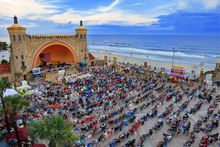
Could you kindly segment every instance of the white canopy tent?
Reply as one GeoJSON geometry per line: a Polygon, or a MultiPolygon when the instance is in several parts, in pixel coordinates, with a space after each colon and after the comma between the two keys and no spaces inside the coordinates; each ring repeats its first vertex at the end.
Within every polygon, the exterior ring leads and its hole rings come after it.
{"type": "Polygon", "coordinates": [[[19,94],[15,89],[6,89],[4,93],[3,92],[3,97],[6,97],[7,96],[19,94]]]}
{"type": "Polygon", "coordinates": [[[31,89],[31,86],[28,85],[27,81],[21,81],[22,85],[22,86],[16,88],[20,90],[21,89],[27,89],[25,90],[30,89],[31,89]]]}

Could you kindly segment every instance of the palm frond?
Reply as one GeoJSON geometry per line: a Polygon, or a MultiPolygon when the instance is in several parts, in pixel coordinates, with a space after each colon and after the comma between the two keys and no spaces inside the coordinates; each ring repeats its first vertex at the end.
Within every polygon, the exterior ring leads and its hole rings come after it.
{"type": "Polygon", "coordinates": [[[7,112],[11,115],[15,115],[25,107],[27,107],[29,105],[29,101],[28,101],[20,96],[21,95],[10,95],[12,96],[8,96],[4,97],[5,104],[6,108],[5,108],[7,112]]]}
{"type": "Polygon", "coordinates": [[[10,87],[10,85],[9,81],[5,80],[0,80],[0,91],[4,91],[6,88],[10,87]]]}
{"type": "Polygon", "coordinates": [[[31,124],[29,128],[31,134],[35,137],[39,139],[44,139],[49,141],[53,141],[57,144],[63,145],[67,143],[74,143],[80,137],[73,132],[72,124],[70,121],[66,120],[61,116],[51,116],[53,117],[48,117],[44,120],[40,121],[41,122],[31,124]]]}

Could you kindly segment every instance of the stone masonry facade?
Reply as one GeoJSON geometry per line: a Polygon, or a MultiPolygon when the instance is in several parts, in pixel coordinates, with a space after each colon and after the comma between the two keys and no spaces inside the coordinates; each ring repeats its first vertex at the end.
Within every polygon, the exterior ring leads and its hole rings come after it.
{"type": "Polygon", "coordinates": [[[30,72],[33,67],[34,69],[34,63],[39,54],[40,50],[47,47],[51,45],[60,45],[64,46],[70,50],[74,55],[74,60],[75,62],[79,62],[82,60],[86,60],[88,59],[87,36],[87,29],[83,26],[81,21],[80,26],[76,29],[76,34],[66,34],[38,35],[32,35],[26,34],[26,28],[18,24],[17,18],[15,15],[14,20],[14,24],[8,28],[7,27],[10,38],[11,45],[10,56],[10,67],[11,71],[10,80],[12,82],[16,82],[21,80],[26,79],[26,74],[27,76],[30,72]]]}

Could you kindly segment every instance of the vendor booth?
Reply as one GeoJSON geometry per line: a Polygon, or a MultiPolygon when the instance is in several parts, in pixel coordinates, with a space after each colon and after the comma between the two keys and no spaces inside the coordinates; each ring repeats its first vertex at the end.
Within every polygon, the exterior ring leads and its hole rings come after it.
{"type": "Polygon", "coordinates": [[[173,66],[170,71],[163,72],[163,73],[162,77],[164,78],[168,78],[166,79],[174,83],[178,83],[181,80],[188,80],[193,81],[197,79],[196,75],[192,73],[186,73],[184,67],[182,66],[173,66]]]}

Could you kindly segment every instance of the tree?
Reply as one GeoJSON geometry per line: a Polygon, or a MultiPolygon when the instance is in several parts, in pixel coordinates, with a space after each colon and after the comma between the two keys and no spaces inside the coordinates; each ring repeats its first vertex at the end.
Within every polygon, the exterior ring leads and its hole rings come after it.
{"type": "Polygon", "coordinates": [[[3,59],[1,60],[1,64],[7,64],[9,62],[7,60],[3,59]]]}
{"type": "Polygon", "coordinates": [[[0,50],[7,50],[8,46],[9,45],[5,42],[0,42],[0,50]]]}
{"type": "Polygon", "coordinates": [[[45,118],[47,119],[42,120],[39,122],[35,122],[31,124],[30,123],[29,130],[30,132],[35,139],[47,140],[49,142],[48,146],[51,147],[55,147],[58,145],[62,146],[62,145],[74,143],[75,141],[79,139],[79,136],[74,133],[73,130],[72,123],[61,116],[52,116],[50,117],[45,118]]]}
{"type": "Polygon", "coordinates": [[[7,115],[8,113],[11,120],[12,125],[15,131],[16,136],[18,144],[19,147],[23,147],[22,146],[18,130],[17,124],[16,120],[17,121],[19,114],[20,111],[24,108],[28,106],[29,106],[29,101],[28,101],[25,99],[20,95],[10,95],[12,96],[7,96],[4,98],[5,106],[4,110],[7,115]]]}
{"type": "MultiPolygon", "coordinates": [[[[6,89],[7,88],[11,85],[10,84],[7,80],[0,80],[0,97],[2,105],[3,110],[5,109],[5,103],[3,98],[3,94],[6,89]]],[[[7,113],[4,113],[6,126],[7,132],[8,134],[10,131],[10,129],[8,121],[7,113]]],[[[5,111],[1,111],[3,112],[5,111]]]]}

